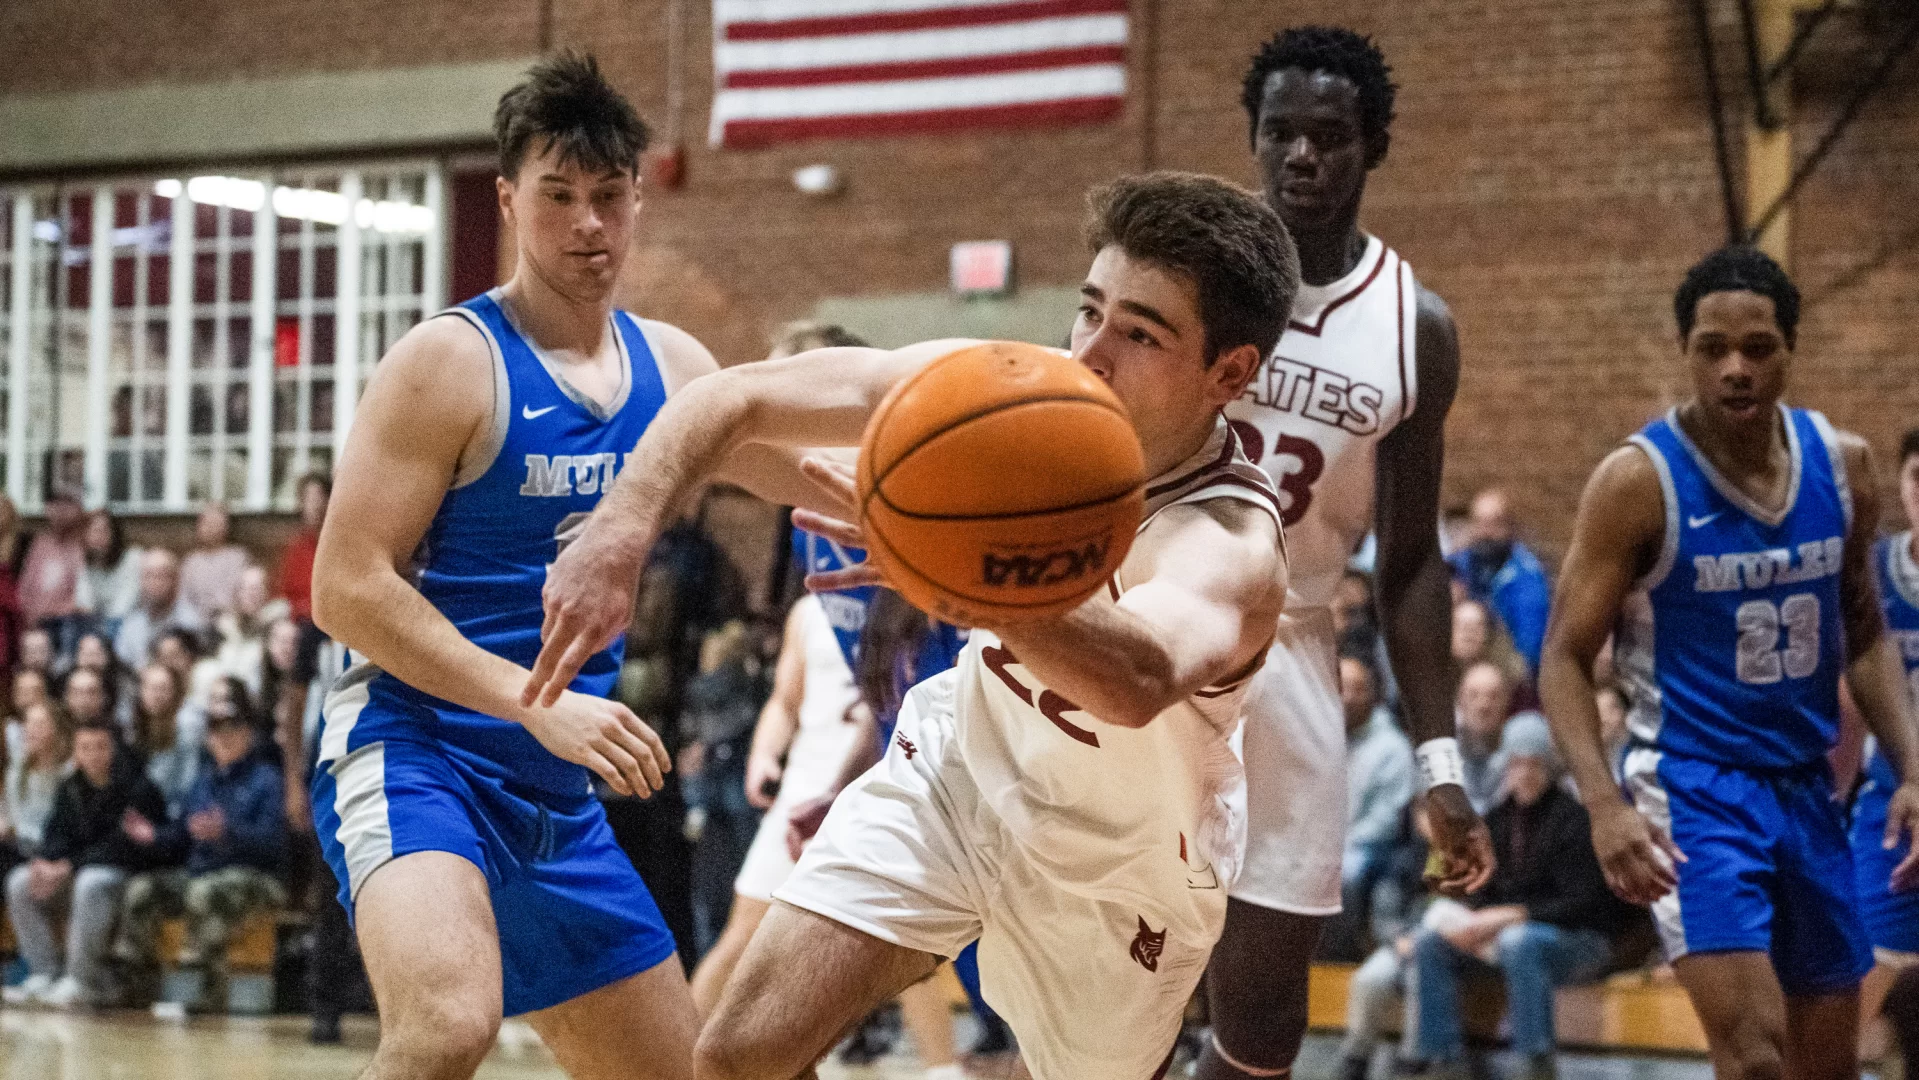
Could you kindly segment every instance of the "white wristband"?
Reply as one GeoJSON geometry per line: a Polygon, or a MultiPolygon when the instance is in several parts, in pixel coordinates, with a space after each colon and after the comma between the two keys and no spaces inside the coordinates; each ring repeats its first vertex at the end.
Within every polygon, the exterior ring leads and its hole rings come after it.
{"type": "Polygon", "coordinates": [[[1456,738],[1444,737],[1429,740],[1419,745],[1416,751],[1416,759],[1419,766],[1422,794],[1434,787],[1443,784],[1464,785],[1464,767],[1456,738]]]}

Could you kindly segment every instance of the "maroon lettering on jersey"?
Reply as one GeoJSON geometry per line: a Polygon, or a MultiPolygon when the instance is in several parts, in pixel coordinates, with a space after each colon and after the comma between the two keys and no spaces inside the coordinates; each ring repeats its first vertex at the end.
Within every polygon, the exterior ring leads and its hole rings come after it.
{"type": "Polygon", "coordinates": [[[1163,951],[1167,930],[1152,931],[1141,915],[1138,919],[1138,932],[1131,946],[1131,957],[1149,972],[1157,972],[1158,962],[1163,951]]]}
{"type": "Polygon", "coordinates": [[[1051,690],[1042,690],[1036,702],[1031,689],[1027,687],[1009,670],[1011,665],[1020,662],[1011,651],[1002,647],[992,646],[982,649],[982,658],[988,668],[1025,704],[1036,707],[1042,715],[1070,737],[1093,748],[1099,748],[1100,744],[1096,734],[1066,720],[1064,713],[1085,711],[1074,703],[1051,690]]]}
{"type": "Polygon", "coordinates": [[[896,731],[895,741],[909,762],[919,750],[915,744],[902,733],[896,731]]]}

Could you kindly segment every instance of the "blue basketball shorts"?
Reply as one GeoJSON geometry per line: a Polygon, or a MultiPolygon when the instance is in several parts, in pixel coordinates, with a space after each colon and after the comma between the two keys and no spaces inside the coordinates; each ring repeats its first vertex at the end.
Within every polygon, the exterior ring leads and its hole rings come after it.
{"type": "Polygon", "coordinates": [[[1768,953],[1785,992],[1792,997],[1842,992],[1856,987],[1873,965],[1872,949],[1856,898],[1853,860],[1841,808],[1834,802],[1830,776],[1823,760],[1796,770],[1747,770],[1637,746],[1626,755],[1625,780],[1636,805],[1657,826],[1666,828],[1687,860],[1677,865],[1678,888],[1652,907],[1668,960],[1699,953],[1752,950],[1768,953]]]}
{"type": "Polygon", "coordinates": [[[674,956],[676,945],[644,883],[616,843],[599,802],[584,786],[576,797],[512,789],[474,771],[430,741],[389,737],[318,764],[312,787],[315,825],[325,856],[340,885],[340,900],[351,916],[359,890],[378,869],[395,858],[422,851],[444,851],[471,861],[485,876],[498,929],[502,962],[504,1013],[511,1016],[551,1007],[647,970],[674,956]]]}
{"type": "Polygon", "coordinates": [[[1890,852],[1882,846],[1892,791],[1879,779],[1868,777],[1856,796],[1850,832],[1855,871],[1856,891],[1861,912],[1873,947],[1919,955],[1919,889],[1895,893],[1890,886],[1891,872],[1910,850],[1910,841],[1903,840],[1890,852]]]}

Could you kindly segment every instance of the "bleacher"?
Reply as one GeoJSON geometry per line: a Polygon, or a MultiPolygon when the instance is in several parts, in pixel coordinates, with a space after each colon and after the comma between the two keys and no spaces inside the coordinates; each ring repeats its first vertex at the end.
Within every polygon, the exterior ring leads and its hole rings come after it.
{"type": "MultiPolygon", "coordinates": [[[[279,938],[283,932],[305,924],[304,916],[289,912],[259,914],[249,918],[234,935],[227,950],[230,1010],[237,1013],[259,1013],[271,1011],[276,995],[273,983],[279,938]]],[[[162,923],[158,955],[169,974],[177,970],[177,961],[185,939],[185,920],[171,917],[162,923]]],[[[0,955],[10,955],[17,951],[12,929],[4,911],[0,909],[0,955]]],[[[162,1000],[172,1000],[174,995],[163,992],[162,1000]]]]}

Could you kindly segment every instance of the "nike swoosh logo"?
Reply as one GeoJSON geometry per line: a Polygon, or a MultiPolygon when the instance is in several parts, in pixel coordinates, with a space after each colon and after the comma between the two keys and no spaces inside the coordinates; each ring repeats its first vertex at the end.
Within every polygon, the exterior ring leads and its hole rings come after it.
{"type": "Polygon", "coordinates": [[[531,409],[530,406],[523,406],[522,415],[524,419],[532,420],[544,415],[549,412],[553,411],[558,406],[550,406],[535,410],[531,409]]]}
{"type": "Polygon", "coordinates": [[[1698,528],[1708,524],[1719,517],[1723,511],[1709,515],[1703,516],[1688,516],[1688,524],[1690,528],[1698,528]]]}

